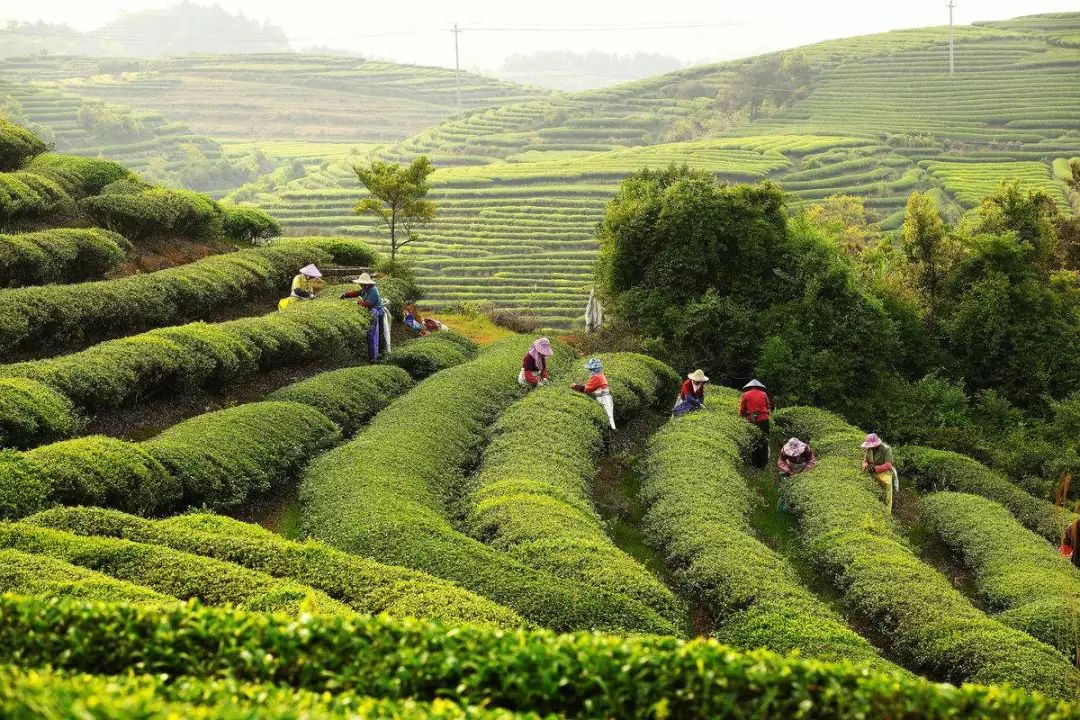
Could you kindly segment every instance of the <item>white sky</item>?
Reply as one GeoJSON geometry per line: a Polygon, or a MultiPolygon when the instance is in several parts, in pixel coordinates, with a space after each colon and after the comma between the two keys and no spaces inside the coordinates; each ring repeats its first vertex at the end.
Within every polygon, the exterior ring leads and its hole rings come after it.
{"type": "MultiPolygon", "coordinates": [[[[410,0],[406,3],[342,0],[216,0],[222,8],[282,26],[296,46],[328,45],[405,62],[453,66],[453,37],[449,30],[456,21],[467,30],[461,34],[462,67],[498,70],[505,55],[546,50],[602,51],[626,54],[641,51],[672,55],[687,63],[735,58],[827,39],[889,30],[947,23],[948,13],[943,0],[902,0],[886,3],[869,0],[763,0],[737,3],[730,0],[667,0],[660,2],[561,0],[458,0],[410,0]]],[[[32,1],[0,0],[0,25],[10,20],[63,22],[82,30],[94,29],[124,11],[167,6],[170,0],[36,0],[32,1]]],[[[955,17],[958,24],[1038,13],[1080,10],[1080,0],[957,0],[955,17]]]]}

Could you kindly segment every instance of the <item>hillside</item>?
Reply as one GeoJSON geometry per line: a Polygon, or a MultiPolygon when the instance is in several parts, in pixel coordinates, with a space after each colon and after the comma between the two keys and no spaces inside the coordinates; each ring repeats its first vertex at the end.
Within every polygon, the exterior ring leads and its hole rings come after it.
{"type": "MultiPolygon", "coordinates": [[[[947,28],[930,28],[831,41],[768,57],[695,68],[621,86],[474,111],[460,119],[451,119],[376,153],[376,157],[402,161],[426,152],[439,167],[434,195],[441,213],[413,249],[433,306],[464,300],[491,300],[502,306],[531,308],[554,327],[569,327],[581,315],[591,282],[595,224],[614,183],[631,168],[684,162],[709,168],[727,180],[769,179],[780,183],[800,204],[841,193],[859,196],[882,228],[897,228],[908,193],[929,190],[949,217],[971,208],[1002,178],[1017,176],[1028,186],[1044,188],[1067,208],[1060,161],[1080,154],[1080,129],[1075,112],[1080,103],[1080,51],[1070,45],[1080,28],[1080,13],[957,28],[956,75],[947,74],[947,28]],[[770,108],[768,97],[754,120],[731,110],[744,75],[773,58],[800,58],[809,66],[806,86],[770,108]]],[[[259,197],[293,233],[339,232],[380,242],[380,232],[370,220],[349,215],[357,194],[351,165],[360,158],[347,158],[259,197]]]]}

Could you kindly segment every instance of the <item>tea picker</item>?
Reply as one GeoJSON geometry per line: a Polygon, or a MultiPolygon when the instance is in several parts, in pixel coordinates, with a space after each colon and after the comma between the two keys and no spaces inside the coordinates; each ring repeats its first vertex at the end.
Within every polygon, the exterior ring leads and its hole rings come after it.
{"type": "Polygon", "coordinates": [[[358,285],[360,289],[340,294],[340,299],[358,299],[358,303],[372,313],[372,323],[368,335],[369,357],[372,362],[377,362],[380,354],[380,335],[385,339],[385,354],[390,354],[391,350],[390,325],[390,316],[376,284],[369,274],[365,272],[351,282],[358,285]]]}
{"type": "Polygon", "coordinates": [[[591,373],[587,382],[583,384],[571,384],[572,388],[577,391],[594,397],[604,409],[607,415],[609,424],[612,430],[616,430],[613,401],[608,382],[604,374],[601,362],[596,358],[591,358],[585,362],[586,369],[591,373]]]}

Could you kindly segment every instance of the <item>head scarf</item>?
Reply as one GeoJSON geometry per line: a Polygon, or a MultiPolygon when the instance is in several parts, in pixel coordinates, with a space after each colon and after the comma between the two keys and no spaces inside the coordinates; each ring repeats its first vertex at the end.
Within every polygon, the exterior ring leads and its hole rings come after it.
{"type": "Polygon", "coordinates": [[[878,447],[882,445],[882,442],[876,433],[869,433],[861,446],[864,449],[869,449],[878,447]]]}
{"type": "Polygon", "coordinates": [[[807,444],[795,437],[791,437],[785,444],[782,449],[783,454],[789,457],[796,458],[801,456],[807,450],[807,444]]]}
{"type": "Polygon", "coordinates": [[[593,374],[603,372],[602,364],[600,360],[596,358],[591,358],[585,362],[585,368],[593,374]]]}

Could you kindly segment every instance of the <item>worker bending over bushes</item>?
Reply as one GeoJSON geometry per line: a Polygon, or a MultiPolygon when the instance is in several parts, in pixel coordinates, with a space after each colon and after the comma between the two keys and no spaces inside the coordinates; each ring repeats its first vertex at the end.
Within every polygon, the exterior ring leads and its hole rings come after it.
{"type": "Polygon", "coordinates": [[[351,282],[360,286],[359,290],[350,291],[342,294],[340,299],[357,299],[359,304],[371,312],[373,321],[368,335],[369,355],[371,362],[377,362],[380,354],[380,335],[385,339],[385,354],[389,355],[391,351],[390,324],[390,316],[385,303],[374,280],[365,272],[351,282]]]}
{"type": "Polygon", "coordinates": [[[315,299],[316,294],[324,287],[321,271],[313,264],[308,264],[299,270],[298,274],[292,279],[290,295],[279,302],[278,309],[284,310],[298,301],[315,299]]]}
{"type": "Polygon", "coordinates": [[[692,411],[704,408],[704,385],[710,381],[702,369],[698,369],[688,374],[681,387],[680,393],[671,414],[675,417],[683,415],[692,411]]]}
{"type": "Polygon", "coordinates": [[[551,356],[553,351],[550,342],[547,337],[541,337],[532,343],[529,349],[523,358],[518,378],[518,383],[531,389],[545,385],[548,380],[547,358],[551,356]]]}
{"type": "Polygon", "coordinates": [[[611,429],[615,431],[616,427],[614,416],[614,406],[608,382],[604,374],[601,361],[596,358],[591,358],[585,362],[585,368],[591,373],[587,382],[583,384],[571,384],[572,388],[577,391],[594,397],[604,409],[607,415],[611,429]]]}
{"type": "Polygon", "coordinates": [[[739,414],[749,422],[757,427],[761,432],[755,439],[752,454],[752,460],[755,466],[763,469],[768,464],[769,456],[769,433],[770,401],[763,383],[754,378],[742,388],[743,392],[739,404],[739,414]]]}
{"type": "Polygon", "coordinates": [[[893,506],[894,490],[898,490],[898,479],[895,468],[893,451],[890,446],[886,444],[874,433],[869,433],[862,444],[863,454],[862,469],[874,477],[884,490],[886,506],[891,515],[893,506]]]}

